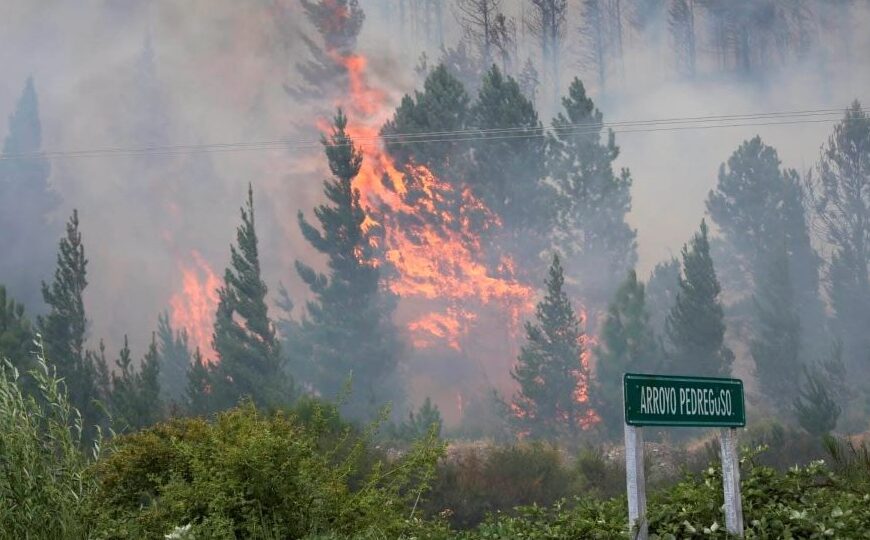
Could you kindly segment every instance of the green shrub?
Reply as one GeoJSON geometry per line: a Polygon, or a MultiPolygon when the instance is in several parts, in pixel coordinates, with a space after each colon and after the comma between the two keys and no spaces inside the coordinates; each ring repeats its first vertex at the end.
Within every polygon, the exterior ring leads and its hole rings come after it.
{"type": "MultiPolygon", "coordinates": [[[[0,360],[0,538],[62,538],[66,539],[83,538],[87,535],[87,528],[80,518],[84,501],[94,489],[94,483],[87,473],[87,468],[91,460],[80,450],[82,442],[82,421],[79,412],[71,406],[54,371],[47,366],[39,343],[35,370],[31,371],[28,387],[35,386],[37,395],[25,395],[17,370],[8,362],[0,360]]],[[[94,455],[99,451],[99,438],[96,443],[94,455]]]]}
{"type": "Polygon", "coordinates": [[[95,466],[100,488],[90,502],[88,517],[95,523],[100,538],[161,538],[180,526],[188,525],[195,538],[301,538],[314,534],[358,535],[396,539],[409,525],[413,506],[427,486],[441,449],[432,436],[418,443],[403,459],[392,463],[377,462],[364,473],[357,469],[367,441],[346,429],[344,438],[330,449],[321,448],[321,436],[331,422],[315,410],[306,424],[293,415],[278,412],[268,416],[257,412],[251,404],[219,414],[212,423],[203,419],[178,419],[114,440],[110,455],[95,466]],[[354,476],[361,478],[355,487],[349,481],[354,476]]]}
{"type": "Polygon", "coordinates": [[[426,505],[429,516],[446,515],[453,526],[464,528],[472,526],[483,520],[487,513],[499,511],[508,512],[517,506],[535,504],[548,505],[569,494],[574,477],[570,469],[565,466],[559,452],[555,447],[538,443],[493,447],[476,447],[456,448],[452,455],[440,463],[433,488],[426,505]]]}

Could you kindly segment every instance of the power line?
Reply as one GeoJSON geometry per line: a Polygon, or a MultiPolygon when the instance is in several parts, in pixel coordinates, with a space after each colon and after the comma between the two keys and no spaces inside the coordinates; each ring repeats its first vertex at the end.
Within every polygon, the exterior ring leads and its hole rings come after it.
{"type": "MultiPolygon", "coordinates": [[[[490,141],[546,137],[549,133],[564,136],[596,135],[605,129],[622,134],[744,127],[753,127],[834,122],[841,120],[844,109],[816,109],[808,110],[708,116],[685,117],[593,123],[588,122],[482,129],[396,133],[374,136],[353,138],[353,145],[366,146],[383,142],[393,145],[466,142],[484,140],[490,141]]],[[[11,154],[0,156],[0,160],[158,155],[177,155],[195,153],[217,153],[247,151],[309,149],[321,147],[322,142],[309,140],[278,139],[274,140],[224,143],[173,145],[134,147],[114,147],[78,150],[11,154]]],[[[870,109],[860,109],[867,113],[870,109]]]]}

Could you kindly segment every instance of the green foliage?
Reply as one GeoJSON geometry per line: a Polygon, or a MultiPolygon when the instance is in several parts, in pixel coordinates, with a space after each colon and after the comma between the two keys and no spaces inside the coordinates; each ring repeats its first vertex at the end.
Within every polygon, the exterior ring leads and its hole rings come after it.
{"type": "Polygon", "coordinates": [[[223,286],[218,290],[219,301],[214,326],[214,347],[219,360],[210,373],[211,390],[210,401],[214,407],[221,409],[233,406],[242,398],[250,398],[260,406],[272,406],[289,402],[290,384],[285,380],[279,346],[265,300],[267,288],[262,279],[255,223],[252,187],[249,183],[246,205],[240,209],[242,223],[237,229],[237,243],[231,247],[231,266],[226,269],[223,286]]]}
{"type": "Polygon", "coordinates": [[[134,431],[153,424],[162,418],[164,411],[160,396],[159,378],[160,360],[154,335],[147,353],[143,359],[138,370],[133,366],[126,336],[116,364],[116,369],[111,375],[112,387],[108,402],[112,419],[113,428],[119,432],[134,431]]]}
{"type": "Polygon", "coordinates": [[[210,368],[203,358],[198,347],[194,353],[192,362],[187,372],[187,381],[184,399],[185,410],[189,413],[195,415],[205,415],[213,410],[213,405],[211,385],[211,373],[210,368]]]}
{"type": "Polygon", "coordinates": [[[588,96],[581,81],[575,78],[570,85],[567,96],[562,98],[563,111],[552,120],[553,129],[548,135],[546,160],[549,173],[555,184],[558,193],[556,204],[555,244],[569,260],[577,264],[576,275],[582,279],[581,285],[584,299],[597,306],[604,306],[618,285],[618,279],[636,263],[636,232],[624,221],[631,208],[631,177],[627,168],[615,173],[612,164],[620,155],[612,130],[605,131],[602,125],[603,116],[588,96]]]}
{"type": "Polygon", "coordinates": [[[540,133],[541,125],[533,103],[526,98],[513,78],[502,73],[495,65],[484,74],[478,95],[470,110],[471,124],[476,128],[489,131],[473,142],[474,154],[472,169],[465,178],[475,193],[501,220],[514,242],[507,247],[515,253],[522,247],[537,256],[542,252],[544,236],[551,231],[554,190],[545,180],[546,174],[542,157],[545,149],[545,141],[536,135],[540,133]],[[511,137],[500,136],[497,130],[510,129],[511,137]],[[524,246],[516,245],[521,240],[524,246]]]}
{"type": "Polygon", "coordinates": [[[657,263],[650,275],[646,288],[646,302],[650,316],[650,323],[655,336],[664,336],[666,331],[666,321],[667,315],[673,309],[679,289],[680,273],[680,263],[675,257],[671,259],[657,263]]]}
{"type": "Polygon", "coordinates": [[[32,355],[34,334],[31,325],[25,314],[24,306],[8,296],[6,288],[0,284],[0,357],[8,360],[21,373],[25,374],[33,368],[34,364],[32,355]]]}
{"type": "Polygon", "coordinates": [[[436,436],[440,437],[443,425],[442,419],[438,406],[433,404],[428,396],[415,414],[413,410],[409,411],[408,419],[404,421],[393,429],[393,435],[396,439],[407,442],[412,442],[420,439],[424,437],[433,429],[436,436]]]}
{"type": "Polygon", "coordinates": [[[591,387],[592,398],[597,413],[601,419],[601,428],[611,438],[617,439],[621,436],[623,423],[622,382],[624,372],[654,372],[659,366],[663,357],[658,343],[649,325],[649,316],[646,309],[644,285],[638,281],[634,270],[630,270],[627,277],[616,293],[609,307],[599,338],[601,345],[595,348],[596,368],[594,382],[591,387]]]}
{"type": "Polygon", "coordinates": [[[536,323],[525,322],[526,344],[522,346],[517,364],[510,374],[519,386],[519,392],[511,399],[509,419],[517,434],[537,438],[574,438],[593,413],[589,403],[589,396],[583,393],[589,382],[589,367],[584,360],[584,336],[579,320],[564,290],[564,275],[558,255],[554,255],[545,284],[546,296],[536,307],[536,323]]]}
{"type": "Polygon", "coordinates": [[[158,344],[158,355],[160,360],[159,373],[159,384],[162,398],[165,403],[182,404],[184,395],[186,376],[191,364],[191,354],[189,346],[189,337],[185,328],[177,331],[172,328],[168,313],[162,313],[158,318],[157,340],[158,344]]]}
{"type": "Polygon", "coordinates": [[[830,370],[817,366],[810,367],[804,366],[803,373],[804,379],[793,402],[794,413],[800,426],[810,434],[820,436],[828,434],[835,428],[842,410],[834,397],[834,388],[830,370]]]}
{"type": "Polygon", "coordinates": [[[160,537],[178,526],[190,525],[190,531],[196,538],[299,538],[331,532],[340,536],[369,535],[373,538],[397,538],[408,525],[409,509],[426,489],[442,449],[432,434],[415,445],[404,458],[393,462],[377,462],[364,472],[356,469],[368,439],[347,436],[330,449],[322,449],[317,441],[328,423],[320,411],[314,415],[315,421],[303,425],[296,416],[277,413],[266,417],[248,405],[219,414],[212,424],[202,419],[178,419],[115,440],[111,454],[96,466],[99,489],[89,506],[89,516],[97,525],[99,538],[160,537]],[[358,475],[358,485],[351,487],[347,479],[358,475]]]}
{"type": "Polygon", "coordinates": [[[870,493],[870,445],[867,440],[856,440],[852,438],[840,439],[829,436],[824,436],[823,443],[831,458],[833,470],[851,484],[870,493]]]}
{"type": "Polygon", "coordinates": [[[339,109],[330,139],[322,139],[334,179],[324,181],[324,191],[329,203],[316,208],[314,212],[320,223],[319,229],[309,223],[300,212],[298,217],[303,236],[318,251],[326,256],[329,274],[322,274],[300,261],[296,262],[297,271],[315,299],[307,303],[306,315],[301,322],[303,349],[311,352],[311,356],[301,361],[308,362],[313,372],[312,380],[304,381],[330,400],[339,395],[348,378],[352,375],[353,391],[344,407],[348,414],[357,417],[373,417],[379,406],[391,398],[402,399],[396,371],[400,346],[398,333],[392,321],[393,299],[380,287],[380,271],[373,261],[373,241],[380,232],[379,227],[363,227],[366,215],[360,201],[360,192],[351,185],[362,164],[362,155],[346,132],[347,119],[339,109]]]}
{"type": "Polygon", "coordinates": [[[561,455],[555,447],[541,443],[490,447],[473,446],[452,448],[439,466],[432,490],[425,505],[428,515],[444,515],[454,527],[469,528],[481,522],[489,512],[508,512],[517,506],[533,504],[550,504],[569,494],[573,479],[572,473],[564,464],[561,455]]]}
{"type": "Polygon", "coordinates": [[[85,340],[88,323],[84,307],[83,294],[87,284],[87,261],[79,227],[78,213],[75,209],[66,227],[66,235],[60,240],[54,280],[50,286],[43,282],[42,293],[49,310],[47,316],[38,318],[38,326],[45,343],[46,358],[56,369],[68,391],[71,404],[82,414],[86,428],[86,440],[92,436],[91,427],[102,424],[106,419],[100,402],[105,401],[108,391],[107,368],[103,358],[85,350],[85,340]]]}
{"type": "Polygon", "coordinates": [[[666,320],[666,331],[671,347],[668,353],[668,368],[672,373],[714,376],[730,376],[734,354],[724,343],[725,326],[723,309],[719,297],[721,290],[711,258],[707,224],[702,220],[700,230],[682,250],[683,274],[679,279],[679,288],[674,305],[666,320]]]}
{"type": "MultiPolygon", "coordinates": [[[[86,470],[92,460],[82,451],[82,418],[67,398],[64,388],[52,367],[47,364],[40,344],[31,376],[36,395],[25,395],[18,370],[6,360],[0,360],[0,480],[0,538],[86,538],[87,527],[81,516],[86,499],[96,486],[86,470]]],[[[100,438],[96,436],[94,453],[98,453],[100,438]]]]}
{"type": "Polygon", "coordinates": [[[755,336],[750,344],[750,349],[755,365],[755,372],[763,394],[781,412],[786,412],[791,404],[791,397],[799,383],[801,361],[799,357],[802,343],[801,324],[795,304],[794,294],[791,284],[789,259],[782,245],[773,252],[773,261],[759,279],[754,299],[756,315],[755,336]]]}

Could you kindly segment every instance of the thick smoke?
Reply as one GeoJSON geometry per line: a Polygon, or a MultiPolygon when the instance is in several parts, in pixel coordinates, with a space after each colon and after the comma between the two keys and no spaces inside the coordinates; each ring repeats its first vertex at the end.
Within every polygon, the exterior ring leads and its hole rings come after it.
{"type": "MultiPolygon", "coordinates": [[[[228,0],[125,2],[53,2],[51,9],[29,0],[8,0],[1,13],[3,79],[0,85],[0,119],[10,116],[29,75],[36,81],[45,151],[180,146],[138,155],[116,150],[91,157],[58,156],[51,160],[51,183],[63,201],[52,218],[60,223],[77,207],[90,263],[90,284],[86,297],[92,342],[103,337],[114,351],[128,332],[132,349],[143,352],[159,313],[169,308],[170,298],[183,287],[181,267],[194,264],[195,249],[219,275],[226,264],[247,182],[253,182],[265,277],[273,293],[281,281],[298,307],[307,296],[293,269],[293,260],[319,261],[300,235],[295,216],[321,202],[321,179],[328,173],[317,141],[324,116],[338,104],[328,96],[315,105],[285,89],[303,85],[297,65],[312,56],[304,36],[318,37],[297,0],[240,3],[228,0]],[[293,140],[266,148],[228,148],[197,152],[196,144],[293,140]]],[[[613,17],[614,0],[568,2],[565,22],[542,56],[541,37],[535,34],[531,2],[503,0],[500,7],[513,26],[501,38],[512,59],[508,67],[516,76],[529,59],[539,75],[541,88],[536,93],[541,118],[546,124],[559,107],[552,96],[564,93],[572,77],[581,77],[607,122],[775,111],[844,108],[856,97],[870,104],[869,33],[870,3],[799,2],[809,15],[789,14],[789,25],[801,38],[797,45],[746,36],[757,49],[724,53],[715,10],[702,17],[698,0],[693,76],[688,77],[684,56],[672,54],[672,18],[664,1],[658,9],[642,9],[646,2],[622,2],[621,20],[597,27],[607,35],[592,36],[584,18],[595,3],[603,16],[613,17]],[[590,56],[591,42],[602,49],[590,56]]],[[[832,124],[809,124],[616,134],[622,152],[617,164],[631,169],[633,178],[631,224],[638,231],[638,274],[646,277],[656,264],[677,254],[704,214],[704,199],[715,184],[718,167],[741,142],[757,134],[778,150],[784,166],[806,171],[815,161],[832,124]]],[[[367,0],[360,3],[366,15],[355,49],[369,58],[368,74],[395,104],[422,81],[421,54],[431,68],[448,48],[454,52],[464,35],[451,4],[408,0],[367,0]]],[[[21,270],[50,277],[51,267],[21,270]]],[[[482,339],[478,349],[503,351],[482,339]]],[[[783,9],[791,2],[758,1],[783,9]]],[[[748,11],[747,25],[762,15],[748,11]]],[[[340,95],[332,89],[323,87],[323,96],[340,95]]],[[[477,55],[476,44],[467,44],[468,54],[477,55]]],[[[438,392],[421,383],[421,392],[438,392]]]]}

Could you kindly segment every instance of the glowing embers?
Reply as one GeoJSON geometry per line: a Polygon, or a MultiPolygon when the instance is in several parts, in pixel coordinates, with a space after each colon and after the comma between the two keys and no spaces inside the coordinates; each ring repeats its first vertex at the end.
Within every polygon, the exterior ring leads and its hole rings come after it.
{"type": "Polygon", "coordinates": [[[171,314],[171,319],[174,326],[179,329],[183,328],[187,330],[192,346],[198,347],[205,361],[210,363],[217,361],[217,357],[212,347],[212,337],[215,315],[219,299],[217,290],[221,285],[221,281],[202,257],[197,251],[192,251],[190,255],[193,263],[179,262],[180,269],[182,274],[182,290],[174,294],[170,300],[171,314]]]}

